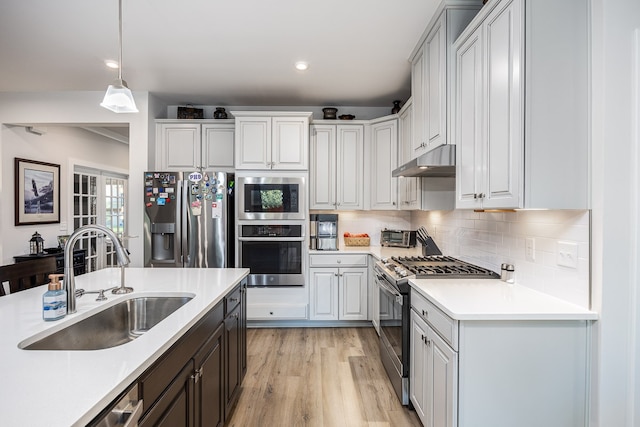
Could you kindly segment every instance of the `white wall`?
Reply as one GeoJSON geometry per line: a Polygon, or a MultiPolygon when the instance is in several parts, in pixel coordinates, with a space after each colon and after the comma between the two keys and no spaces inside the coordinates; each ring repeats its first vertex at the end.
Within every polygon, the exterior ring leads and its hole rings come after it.
{"type": "MultiPolygon", "coordinates": [[[[143,173],[147,168],[149,132],[148,92],[134,92],[134,96],[140,112],[136,114],[116,114],[98,106],[103,96],[104,92],[68,92],[24,93],[2,92],[0,96],[0,124],[38,123],[44,125],[53,123],[60,124],[70,124],[89,123],[93,124],[116,123],[125,123],[129,125],[130,134],[129,155],[128,161],[130,174],[129,185],[130,191],[134,192],[136,188],[143,188],[143,173]]],[[[129,240],[132,266],[143,266],[143,244],[142,240],[143,220],[143,204],[133,202],[128,205],[128,222],[130,235],[140,237],[129,240]]],[[[10,258],[13,254],[5,253],[3,248],[14,224],[13,214],[7,218],[4,203],[13,203],[13,179],[8,183],[2,172],[0,179],[0,250],[0,260],[10,258]]],[[[12,168],[13,158],[7,158],[0,149],[0,166],[12,168]]],[[[0,132],[0,147],[6,143],[3,139],[4,132],[0,132]]]]}
{"type": "Polygon", "coordinates": [[[600,316],[594,335],[594,365],[592,404],[592,425],[604,427],[613,426],[628,427],[640,425],[640,303],[638,257],[640,253],[639,206],[640,181],[639,177],[640,83],[640,0],[592,0],[593,48],[592,177],[593,187],[592,241],[593,245],[592,268],[593,303],[600,316]]]}
{"type": "Polygon", "coordinates": [[[126,145],[81,129],[67,126],[48,126],[43,136],[28,132],[23,126],[4,126],[0,128],[2,144],[0,149],[5,160],[0,179],[7,184],[5,188],[7,193],[11,193],[14,177],[13,159],[17,157],[60,165],[60,224],[51,224],[14,226],[14,197],[3,198],[0,202],[0,217],[8,219],[2,222],[3,235],[1,264],[13,263],[13,256],[29,253],[29,238],[37,230],[45,240],[45,247],[54,247],[58,245],[56,237],[62,234],[69,234],[73,223],[70,201],[73,191],[73,184],[71,177],[73,167],[69,154],[86,164],[92,164],[108,170],[128,170],[128,146],[126,145]]]}
{"type": "Polygon", "coordinates": [[[476,212],[469,210],[448,211],[414,212],[411,218],[413,228],[425,226],[444,254],[455,256],[499,273],[501,263],[509,263],[515,265],[516,279],[517,283],[546,293],[589,309],[589,255],[590,251],[589,236],[589,211],[529,211],[507,212],[476,212]],[[575,269],[557,265],[558,241],[573,243],[578,246],[578,265],[575,269]],[[534,261],[528,261],[525,255],[525,238],[533,238],[535,242],[534,261]]]}

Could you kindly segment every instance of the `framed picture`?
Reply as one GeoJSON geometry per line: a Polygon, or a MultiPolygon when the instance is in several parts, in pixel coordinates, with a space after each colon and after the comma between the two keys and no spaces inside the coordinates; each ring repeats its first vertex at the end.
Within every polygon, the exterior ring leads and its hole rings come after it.
{"type": "Polygon", "coordinates": [[[60,165],[24,159],[15,158],[15,225],[26,225],[56,223],[60,223],[60,165]]]}

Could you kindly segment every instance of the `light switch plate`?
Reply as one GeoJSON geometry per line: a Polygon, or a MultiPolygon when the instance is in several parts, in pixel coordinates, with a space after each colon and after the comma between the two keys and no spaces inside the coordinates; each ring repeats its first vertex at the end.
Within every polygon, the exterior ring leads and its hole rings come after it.
{"type": "Polygon", "coordinates": [[[535,238],[531,237],[529,237],[525,239],[525,259],[532,262],[535,261],[535,238]]]}
{"type": "Polygon", "coordinates": [[[559,241],[558,242],[557,265],[572,268],[577,268],[578,260],[578,246],[576,243],[559,241]]]}

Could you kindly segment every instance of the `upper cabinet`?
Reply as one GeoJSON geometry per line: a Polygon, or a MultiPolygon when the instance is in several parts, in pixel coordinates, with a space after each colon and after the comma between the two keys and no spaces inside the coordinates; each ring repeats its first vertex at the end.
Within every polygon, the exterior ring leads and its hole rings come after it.
{"type": "Polygon", "coordinates": [[[392,177],[392,171],[398,166],[398,119],[394,116],[392,116],[371,121],[370,131],[371,135],[370,145],[371,149],[370,206],[370,210],[395,210],[398,208],[397,201],[397,184],[398,178],[392,177]]]}
{"type": "Polygon", "coordinates": [[[156,169],[166,171],[180,171],[191,170],[200,168],[230,171],[234,169],[234,140],[235,126],[233,120],[220,120],[215,123],[211,120],[197,122],[189,121],[156,120],[156,169]]]}
{"type": "Polygon", "coordinates": [[[312,113],[288,112],[265,112],[251,111],[249,112],[231,112],[236,118],[235,149],[236,169],[263,170],[308,170],[309,122],[312,113]]]}
{"type": "Polygon", "coordinates": [[[533,208],[560,209],[589,209],[588,128],[589,59],[588,54],[589,0],[550,1],[496,0],[487,4],[455,43],[456,69],[455,135],[457,172],[456,177],[456,208],[490,209],[533,208]]]}
{"type": "Polygon", "coordinates": [[[364,210],[364,124],[347,124],[343,125],[325,124],[310,125],[311,138],[310,193],[310,209],[364,210]]]}
{"type": "MultiPolygon", "coordinates": [[[[413,158],[412,131],[413,103],[411,97],[403,106],[398,115],[398,164],[401,165],[407,163],[413,158]]],[[[404,177],[398,179],[398,208],[402,210],[419,210],[421,206],[421,179],[417,177],[404,177]]]]}
{"type": "Polygon", "coordinates": [[[452,45],[456,38],[477,13],[482,5],[480,1],[471,1],[457,2],[443,1],[413,53],[410,59],[412,64],[411,80],[413,105],[412,142],[413,153],[410,159],[414,158],[441,145],[451,143],[452,91],[453,83],[452,78],[455,67],[455,57],[452,45]]]}

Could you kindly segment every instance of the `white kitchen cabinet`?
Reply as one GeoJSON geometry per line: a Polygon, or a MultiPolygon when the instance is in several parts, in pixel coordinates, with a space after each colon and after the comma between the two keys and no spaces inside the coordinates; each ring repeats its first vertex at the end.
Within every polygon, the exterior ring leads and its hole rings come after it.
{"type": "Polygon", "coordinates": [[[457,164],[456,208],[488,209],[505,208],[589,209],[588,184],[589,178],[588,145],[588,76],[589,72],[588,45],[589,1],[573,0],[559,4],[550,1],[501,0],[487,4],[455,43],[456,59],[456,105],[454,122],[457,164]]]}
{"type": "Polygon", "coordinates": [[[450,129],[452,116],[451,103],[453,92],[453,82],[451,78],[455,69],[455,58],[452,44],[482,6],[481,1],[461,3],[454,5],[448,2],[442,2],[410,58],[412,64],[411,75],[413,106],[413,124],[412,134],[413,158],[442,145],[451,143],[451,133],[450,129]]]}
{"type": "Polygon", "coordinates": [[[392,177],[392,172],[398,165],[398,121],[396,117],[390,118],[387,117],[371,121],[371,139],[370,143],[371,149],[370,206],[370,210],[395,210],[398,208],[397,197],[398,186],[397,184],[398,178],[392,177]]]}
{"type": "MultiPolygon", "coordinates": [[[[413,159],[412,136],[412,127],[413,103],[411,97],[403,106],[399,113],[398,136],[398,164],[401,165],[406,163],[413,159]]],[[[398,207],[402,210],[419,210],[421,205],[421,179],[416,177],[404,177],[398,179],[398,207]]]]}
{"type": "Polygon", "coordinates": [[[195,170],[201,167],[205,169],[214,170],[232,171],[234,167],[234,135],[235,129],[232,120],[221,120],[217,123],[206,121],[184,123],[166,120],[157,120],[156,125],[156,170],[176,171],[195,170]]]}
{"type": "Polygon", "coordinates": [[[368,282],[367,255],[328,255],[312,254],[310,258],[310,298],[310,320],[368,320],[368,282]]]}
{"type": "Polygon", "coordinates": [[[378,335],[380,335],[380,311],[379,313],[380,304],[379,291],[375,273],[374,271],[374,267],[376,259],[371,256],[369,259],[368,273],[369,293],[369,307],[370,317],[375,330],[378,335]]]}
{"type": "Polygon", "coordinates": [[[236,119],[235,149],[236,169],[257,170],[308,170],[309,122],[312,113],[282,112],[253,112],[232,112],[236,119]]]}
{"type": "Polygon", "coordinates": [[[424,427],[468,427],[489,425],[493,427],[587,426],[588,353],[590,332],[589,321],[568,318],[548,319],[514,319],[490,317],[486,320],[481,318],[453,319],[417,290],[411,288],[410,398],[424,427]]]}
{"type": "Polygon", "coordinates": [[[310,125],[311,140],[310,167],[310,209],[355,210],[364,210],[364,124],[337,125],[329,124],[310,125]]]}
{"type": "Polygon", "coordinates": [[[412,309],[411,316],[411,333],[410,382],[411,386],[410,398],[419,417],[425,427],[452,427],[457,426],[456,410],[457,406],[457,360],[458,354],[412,309]]]}

